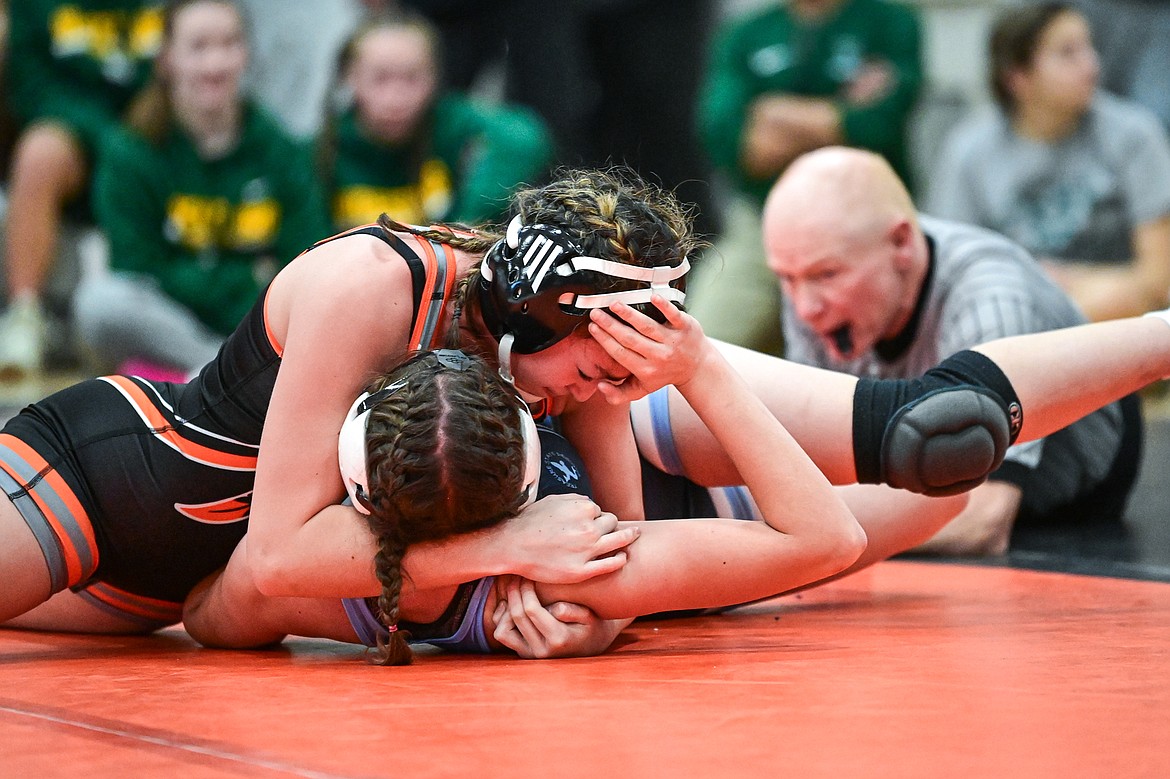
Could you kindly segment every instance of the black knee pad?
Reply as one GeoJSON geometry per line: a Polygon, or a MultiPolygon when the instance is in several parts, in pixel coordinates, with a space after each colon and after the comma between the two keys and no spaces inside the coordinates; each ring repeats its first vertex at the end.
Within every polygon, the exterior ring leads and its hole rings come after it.
{"type": "Polygon", "coordinates": [[[883,435],[880,460],[881,480],[888,485],[931,496],[947,496],[967,491],[982,483],[1002,462],[1010,441],[1009,421],[998,401],[986,390],[974,387],[952,387],[935,390],[900,408],[890,420],[883,435]]]}
{"type": "Polygon", "coordinates": [[[859,380],[854,397],[854,453],[859,483],[882,483],[928,495],[941,496],[967,491],[982,482],[1000,465],[1008,447],[1015,441],[1022,425],[1022,409],[1010,382],[993,362],[980,353],[965,351],[954,355],[916,380],[859,380]]]}

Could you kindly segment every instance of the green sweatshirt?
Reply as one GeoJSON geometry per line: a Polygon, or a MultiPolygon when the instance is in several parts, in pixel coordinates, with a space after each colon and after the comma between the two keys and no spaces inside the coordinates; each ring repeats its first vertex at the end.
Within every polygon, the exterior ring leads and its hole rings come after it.
{"type": "Polygon", "coordinates": [[[336,230],[375,221],[383,211],[399,222],[419,224],[447,221],[478,223],[502,219],[514,187],[544,177],[552,160],[552,139],[542,121],[530,111],[517,107],[484,106],[458,94],[447,94],[436,102],[423,126],[429,128],[425,137],[407,145],[391,146],[369,139],[358,124],[353,108],[338,117],[332,139],[334,146],[322,159],[331,159],[332,213],[336,230]]]}
{"type": "Polygon", "coordinates": [[[906,139],[907,118],[915,104],[922,80],[920,25],[915,11],[885,0],[847,0],[834,14],[814,26],[794,18],[782,4],[728,22],[716,37],[700,97],[698,115],[700,134],[715,165],[729,174],[740,189],[762,204],[774,179],[750,179],[739,167],[741,140],[749,105],[764,93],[785,93],[798,96],[834,98],[842,118],[842,131],[847,144],[872,150],[885,156],[904,179],[908,174],[906,139]],[[873,61],[884,61],[894,68],[893,88],[875,101],[862,106],[849,106],[839,98],[859,67],[873,61]]]}
{"type": "Polygon", "coordinates": [[[6,70],[8,106],[22,124],[41,119],[53,119],[72,129],[90,152],[99,145],[101,133],[119,121],[121,112],[149,75],[153,58],[162,40],[161,0],[19,0],[8,4],[9,36],[6,70]]]}
{"type": "Polygon", "coordinates": [[[330,234],[324,203],[308,150],[289,138],[273,119],[254,106],[247,107],[239,146],[223,158],[202,160],[188,137],[176,129],[158,146],[127,130],[107,135],[94,182],[95,213],[110,242],[111,268],[153,276],[166,294],[195,313],[207,326],[226,335],[238,324],[276,271],[314,242],[330,234]]]}

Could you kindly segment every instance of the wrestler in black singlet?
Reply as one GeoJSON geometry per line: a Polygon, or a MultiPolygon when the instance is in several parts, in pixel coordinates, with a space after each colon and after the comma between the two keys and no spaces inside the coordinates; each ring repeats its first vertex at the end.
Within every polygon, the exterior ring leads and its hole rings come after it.
{"type": "MultiPolygon", "coordinates": [[[[186,384],[156,383],[134,377],[110,376],[84,381],[24,409],[0,431],[0,483],[31,526],[49,563],[54,593],[69,586],[104,608],[151,625],[177,621],[185,595],[203,578],[225,564],[246,530],[262,428],[281,360],[281,348],[267,328],[265,314],[266,292],[198,377],[186,384]]],[[[442,310],[453,291],[456,271],[451,247],[427,241],[422,260],[402,240],[371,225],[326,240],[360,233],[383,239],[409,263],[413,279],[414,325],[411,347],[431,348],[442,310]]]]}

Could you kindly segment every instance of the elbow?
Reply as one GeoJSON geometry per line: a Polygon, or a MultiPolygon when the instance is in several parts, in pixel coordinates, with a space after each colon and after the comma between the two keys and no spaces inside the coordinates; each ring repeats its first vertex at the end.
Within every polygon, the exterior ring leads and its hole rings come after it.
{"type": "Polygon", "coordinates": [[[826,537],[823,558],[826,566],[833,569],[825,576],[836,574],[847,569],[859,560],[868,546],[868,538],[862,526],[850,515],[847,522],[842,522],[840,527],[834,532],[826,537]]]}
{"type": "Polygon", "coordinates": [[[267,597],[287,596],[297,594],[292,591],[288,567],[281,558],[278,551],[261,544],[249,543],[246,558],[248,570],[257,591],[267,597]]]}
{"type": "Polygon", "coordinates": [[[187,633],[197,642],[204,646],[211,647],[215,646],[214,637],[204,629],[205,605],[213,576],[198,584],[188,595],[184,603],[182,617],[183,626],[187,633]]]}
{"type": "Polygon", "coordinates": [[[825,533],[816,544],[808,548],[803,579],[794,590],[831,579],[850,569],[860,560],[868,545],[868,540],[863,528],[851,518],[850,522],[829,533],[825,533]]]}
{"type": "Polygon", "coordinates": [[[213,594],[216,587],[222,585],[222,570],[201,581],[188,595],[184,603],[182,620],[184,629],[200,645],[210,648],[234,648],[232,642],[227,640],[220,633],[224,625],[232,615],[221,607],[217,609],[213,594]]]}
{"type": "Polygon", "coordinates": [[[844,570],[858,561],[868,546],[868,538],[863,528],[852,516],[849,521],[839,534],[833,549],[833,557],[840,565],[840,569],[844,570]]]}

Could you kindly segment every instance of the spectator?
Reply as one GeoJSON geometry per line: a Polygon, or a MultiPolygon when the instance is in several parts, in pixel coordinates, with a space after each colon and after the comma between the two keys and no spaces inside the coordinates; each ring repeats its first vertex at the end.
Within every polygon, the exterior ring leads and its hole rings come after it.
{"type": "Polygon", "coordinates": [[[5,249],[8,307],[0,323],[0,376],[18,378],[39,372],[43,365],[46,320],[41,300],[54,257],[64,209],[85,194],[101,135],[118,123],[121,112],[148,75],[151,62],[159,46],[161,23],[159,0],[21,0],[9,6],[9,33],[5,74],[8,106],[19,126],[10,164],[5,249]]]}
{"type": "MultiPolygon", "coordinates": [[[[764,210],[764,237],[768,267],[780,280],[785,300],[784,333],[790,360],[872,378],[910,378],[950,355],[987,340],[1072,326],[1085,321],[1073,304],[1019,245],[986,230],[917,215],[908,192],[888,163],[874,153],[830,147],[806,155],[793,164],[772,190],[764,210]]],[[[968,507],[925,545],[924,550],[949,554],[1000,554],[1007,549],[1015,523],[1034,527],[1056,522],[1119,521],[1136,474],[1141,442],[1141,417],[1135,397],[1105,408],[1040,441],[1014,446],[989,482],[974,489],[968,507]]]]}
{"type": "Polygon", "coordinates": [[[1157,119],[1146,108],[1098,91],[1098,62],[1084,17],[1065,3],[1047,3],[1008,10],[994,25],[991,40],[991,78],[998,109],[957,127],[947,141],[933,175],[927,204],[929,213],[986,226],[1016,240],[1035,255],[1092,320],[1111,319],[1165,305],[1170,284],[1170,143],[1157,119]]]}
{"type": "MultiPolygon", "coordinates": [[[[6,171],[12,146],[14,133],[11,114],[7,101],[0,101],[0,170],[6,171]]],[[[0,93],[6,93],[8,89],[8,79],[6,73],[9,24],[8,0],[0,0],[0,93]]],[[[6,208],[6,197],[0,192],[0,220],[6,208]]]]}
{"type": "Polygon", "coordinates": [[[396,221],[421,224],[443,221],[479,222],[502,219],[511,191],[520,183],[533,183],[546,175],[552,160],[552,142],[542,122],[532,112],[518,107],[482,105],[459,93],[441,91],[437,39],[431,24],[417,14],[404,12],[378,15],[362,26],[344,48],[338,70],[351,99],[331,121],[321,140],[321,163],[328,180],[334,225],[338,229],[374,222],[383,211],[396,221]]]}
{"type": "Polygon", "coordinates": [[[906,123],[917,98],[922,78],[919,23],[915,11],[883,0],[794,0],[785,4],[777,3],[726,23],[712,49],[699,109],[700,133],[717,168],[729,178],[736,195],[728,206],[726,239],[718,244],[714,258],[696,270],[691,310],[711,336],[774,353],[778,351],[779,297],[760,260],[760,209],[771,184],[798,154],[834,143],[868,148],[885,156],[904,179],[907,173],[906,123]]]}
{"type": "Polygon", "coordinates": [[[273,274],[302,250],[328,234],[324,205],[308,152],[284,135],[274,119],[249,102],[240,91],[249,53],[242,18],[233,0],[178,0],[168,5],[154,83],[147,86],[131,108],[127,130],[109,134],[95,179],[95,211],[111,245],[111,274],[81,281],[74,310],[81,335],[105,362],[135,361],[121,370],[148,378],[180,378],[213,358],[223,338],[245,315],[273,274]]]}

